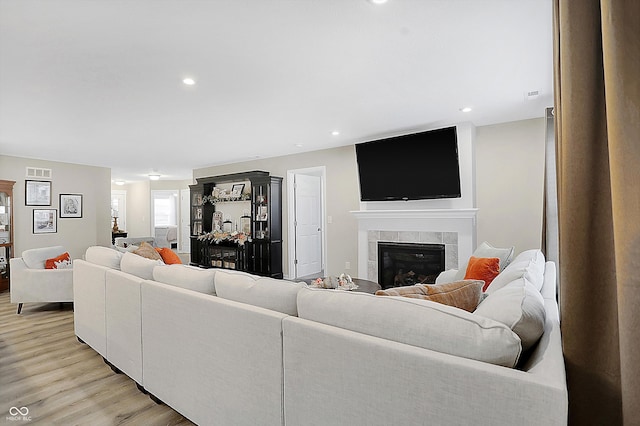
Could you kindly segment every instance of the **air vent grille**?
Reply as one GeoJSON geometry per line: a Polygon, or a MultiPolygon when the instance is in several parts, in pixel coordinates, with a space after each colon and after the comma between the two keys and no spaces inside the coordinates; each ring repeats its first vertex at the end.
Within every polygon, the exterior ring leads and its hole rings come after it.
{"type": "Polygon", "coordinates": [[[51,179],[52,177],[52,171],[51,169],[32,167],[26,167],[26,177],[28,178],[47,179],[51,179]]]}

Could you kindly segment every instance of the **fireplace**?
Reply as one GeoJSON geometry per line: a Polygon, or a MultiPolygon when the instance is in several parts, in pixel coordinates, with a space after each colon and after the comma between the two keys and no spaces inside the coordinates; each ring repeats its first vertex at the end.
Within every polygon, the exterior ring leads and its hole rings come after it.
{"type": "Polygon", "coordinates": [[[395,242],[378,242],[378,282],[384,289],[392,287],[407,286],[417,284],[433,284],[439,273],[445,270],[445,244],[439,244],[401,243],[395,242]]]}

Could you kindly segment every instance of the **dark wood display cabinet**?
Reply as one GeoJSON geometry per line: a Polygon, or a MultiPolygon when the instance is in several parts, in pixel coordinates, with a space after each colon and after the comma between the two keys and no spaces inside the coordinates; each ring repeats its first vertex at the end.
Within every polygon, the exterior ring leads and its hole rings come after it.
{"type": "Polygon", "coordinates": [[[10,260],[13,256],[13,209],[12,205],[13,199],[13,188],[16,181],[0,180],[0,292],[4,291],[10,288],[10,260]]]}
{"type": "Polygon", "coordinates": [[[214,267],[246,271],[254,274],[278,278],[283,278],[282,265],[282,178],[273,176],[263,171],[246,172],[201,178],[197,179],[195,185],[190,185],[191,207],[191,264],[203,267],[214,267]]]}

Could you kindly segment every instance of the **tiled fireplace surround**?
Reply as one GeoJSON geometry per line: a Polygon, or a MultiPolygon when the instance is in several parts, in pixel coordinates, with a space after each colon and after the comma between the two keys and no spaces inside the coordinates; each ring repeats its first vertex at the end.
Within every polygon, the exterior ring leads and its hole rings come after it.
{"type": "Polygon", "coordinates": [[[476,217],[477,209],[431,209],[429,210],[362,210],[353,212],[358,222],[358,277],[368,279],[377,282],[378,274],[377,243],[381,241],[388,242],[445,244],[445,269],[458,268],[460,259],[469,259],[476,245],[476,217]]]}

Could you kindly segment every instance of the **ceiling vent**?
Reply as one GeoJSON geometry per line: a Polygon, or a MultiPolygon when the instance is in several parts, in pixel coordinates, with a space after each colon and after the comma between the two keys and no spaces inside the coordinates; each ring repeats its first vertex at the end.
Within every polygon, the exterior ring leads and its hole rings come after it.
{"type": "Polygon", "coordinates": [[[26,167],[26,177],[29,178],[47,179],[51,179],[52,175],[52,171],[51,169],[32,167],[26,167]]]}

